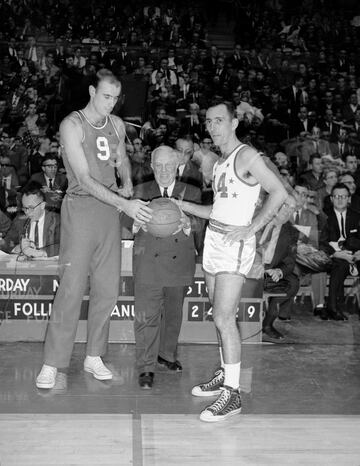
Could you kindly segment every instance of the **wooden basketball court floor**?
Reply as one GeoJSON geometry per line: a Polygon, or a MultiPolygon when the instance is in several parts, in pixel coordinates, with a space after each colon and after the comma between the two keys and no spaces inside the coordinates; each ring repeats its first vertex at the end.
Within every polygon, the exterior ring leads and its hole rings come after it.
{"type": "Polygon", "coordinates": [[[217,347],[213,345],[180,345],[179,354],[184,369],[182,374],[172,374],[159,368],[155,375],[155,383],[151,392],[138,388],[134,359],[134,344],[110,344],[106,361],[116,375],[112,381],[100,382],[82,370],[85,345],[76,343],[69,374],[59,374],[55,389],[49,391],[36,389],[34,381],[42,362],[42,344],[28,342],[4,343],[0,345],[0,466],[97,465],[172,466],[222,465],[237,466],[268,465],[360,466],[360,328],[358,315],[351,315],[349,322],[323,322],[309,316],[278,325],[287,335],[286,343],[280,345],[266,344],[243,344],[241,379],[243,412],[222,423],[210,424],[199,421],[198,416],[209,400],[191,397],[191,386],[207,379],[217,365],[217,347]]]}

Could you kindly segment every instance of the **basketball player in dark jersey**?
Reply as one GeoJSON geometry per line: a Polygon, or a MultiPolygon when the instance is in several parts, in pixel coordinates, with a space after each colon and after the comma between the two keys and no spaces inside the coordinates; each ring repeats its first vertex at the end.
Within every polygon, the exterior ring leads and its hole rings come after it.
{"type": "Polygon", "coordinates": [[[138,222],[143,223],[151,219],[151,211],[142,200],[127,200],[132,194],[132,188],[130,168],[124,145],[125,131],[122,119],[110,114],[121,93],[121,84],[110,71],[102,70],[96,75],[96,80],[89,88],[90,100],[83,110],[69,114],[60,124],[60,133],[63,159],[68,179],[68,189],[61,208],[61,239],[59,265],[60,285],[56,294],[46,335],[44,364],[36,380],[37,388],[54,388],[58,369],[69,366],[83,299],[89,277],[90,282],[88,317],[88,335],[84,370],[93,374],[96,379],[105,380],[112,378],[112,373],[104,364],[101,357],[106,352],[111,314],[117,300],[119,289],[121,243],[119,213],[123,211],[138,222]],[[118,191],[115,176],[115,168],[122,181],[124,187],[118,191]]]}

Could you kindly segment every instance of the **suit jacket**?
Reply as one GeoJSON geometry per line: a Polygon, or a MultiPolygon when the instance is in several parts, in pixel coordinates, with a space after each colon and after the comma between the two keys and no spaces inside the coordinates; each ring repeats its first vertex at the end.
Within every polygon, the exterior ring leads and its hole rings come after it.
{"type": "Polygon", "coordinates": [[[300,180],[304,183],[312,190],[318,190],[325,186],[322,176],[318,179],[314,176],[311,170],[309,170],[300,175],[300,180]]]}
{"type": "Polygon", "coordinates": [[[189,160],[185,166],[183,171],[181,175],[178,176],[178,180],[188,184],[190,184],[199,188],[202,189],[203,183],[203,178],[198,166],[196,163],[191,160],[189,160]]]}
{"type": "MultiPolygon", "coordinates": [[[[67,187],[67,179],[66,175],[59,173],[57,173],[54,179],[53,185],[53,189],[56,190],[66,191],[67,187]]],[[[43,186],[47,187],[47,185],[45,177],[44,172],[38,172],[34,174],[33,174],[29,182],[31,181],[35,181],[39,183],[43,186]]]]}
{"type": "Polygon", "coordinates": [[[35,181],[39,183],[42,187],[44,191],[46,203],[47,207],[56,210],[60,210],[62,199],[65,194],[67,187],[67,178],[65,174],[57,173],[54,179],[53,184],[53,190],[49,192],[45,177],[44,172],[39,172],[32,175],[28,183],[35,181]]]}
{"type": "Polygon", "coordinates": [[[348,143],[344,143],[344,147],[343,154],[340,154],[340,149],[338,143],[339,142],[332,142],[331,144],[330,142],[330,147],[331,155],[335,158],[343,157],[344,154],[350,153],[351,149],[348,143]]]}
{"type": "Polygon", "coordinates": [[[308,119],[307,122],[307,128],[305,128],[303,121],[298,118],[295,118],[295,119],[291,121],[289,129],[290,135],[291,137],[299,135],[301,133],[306,131],[310,133],[314,125],[312,121],[308,119]]]}
{"type": "MultiPolygon", "coordinates": [[[[146,232],[141,229],[135,236],[133,252],[133,269],[135,282],[157,285],[161,284],[164,286],[182,286],[190,284],[193,279],[195,271],[195,254],[194,235],[187,236],[181,231],[178,233],[165,238],[157,238],[146,232]]],[[[139,199],[148,200],[161,197],[161,193],[158,184],[154,180],[135,186],[134,191],[134,197],[139,199]]],[[[172,196],[183,196],[184,200],[200,203],[201,195],[200,189],[182,182],[176,181],[172,196]]],[[[197,228],[198,220],[196,217],[192,217],[192,233],[197,228]]]]}
{"type": "Polygon", "coordinates": [[[275,248],[274,255],[272,259],[270,264],[265,264],[265,269],[276,268],[280,268],[283,274],[283,278],[285,278],[291,274],[294,270],[296,261],[296,247],[298,236],[298,232],[293,226],[290,222],[286,222],[286,223],[282,225],[277,243],[275,248]]]}
{"type": "MultiPolygon", "coordinates": [[[[306,208],[302,208],[300,213],[299,226],[311,226],[310,232],[310,236],[308,237],[303,234],[299,232],[299,237],[303,242],[308,243],[312,245],[317,248],[319,241],[318,235],[319,236],[318,222],[317,217],[315,213],[306,208]]],[[[292,217],[290,221],[294,225],[294,218],[292,217]]]]}
{"type": "MultiPolygon", "coordinates": [[[[322,230],[320,236],[320,249],[324,250],[328,255],[334,254],[334,248],[330,246],[329,242],[337,242],[340,237],[340,230],[336,215],[334,209],[331,209],[328,216],[327,221],[322,230]]],[[[360,214],[348,208],[346,213],[345,230],[346,239],[350,238],[357,241],[358,239],[360,247],[360,214]]]]}
{"type": "MultiPolygon", "coordinates": [[[[43,233],[43,245],[48,257],[56,256],[59,254],[60,240],[60,215],[54,212],[47,212],[46,210],[45,215],[43,233]]],[[[29,221],[23,214],[19,214],[14,219],[10,228],[5,237],[6,246],[3,249],[10,253],[14,246],[20,244],[21,239],[25,236],[27,228],[29,227],[29,221]]]]}

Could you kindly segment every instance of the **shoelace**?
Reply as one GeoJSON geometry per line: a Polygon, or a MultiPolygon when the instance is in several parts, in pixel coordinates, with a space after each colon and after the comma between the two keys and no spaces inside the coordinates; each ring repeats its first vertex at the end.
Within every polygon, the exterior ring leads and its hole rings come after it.
{"type": "Polygon", "coordinates": [[[219,398],[210,406],[212,410],[216,411],[216,412],[220,411],[225,407],[231,396],[231,391],[223,387],[221,388],[222,392],[219,398]]]}
{"type": "Polygon", "coordinates": [[[215,376],[211,381],[206,384],[205,385],[209,387],[213,387],[211,386],[215,385],[223,379],[223,372],[221,369],[215,372],[215,376]]]}

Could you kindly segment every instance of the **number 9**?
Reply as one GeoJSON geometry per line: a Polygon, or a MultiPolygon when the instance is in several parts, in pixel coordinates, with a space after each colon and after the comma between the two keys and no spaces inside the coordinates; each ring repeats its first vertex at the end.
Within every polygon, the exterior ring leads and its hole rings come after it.
{"type": "Polygon", "coordinates": [[[255,307],[252,305],[248,307],[247,310],[247,311],[249,318],[252,318],[254,315],[255,311],[255,307]]]}
{"type": "Polygon", "coordinates": [[[99,136],[96,140],[97,147],[100,152],[97,153],[97,156],[100,160],[105,161],[109,159],[110,157],[110,151],[109,144],[107,138],[103,136],[99,136]]]}

